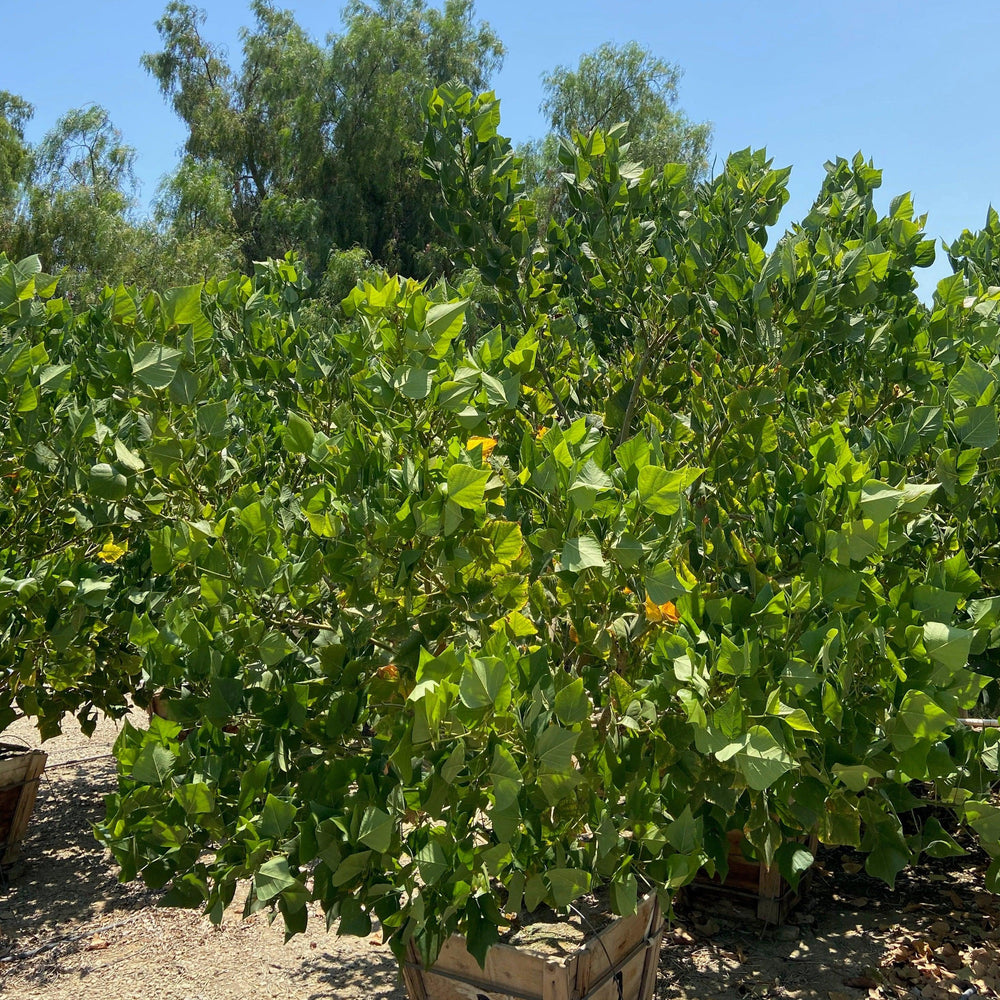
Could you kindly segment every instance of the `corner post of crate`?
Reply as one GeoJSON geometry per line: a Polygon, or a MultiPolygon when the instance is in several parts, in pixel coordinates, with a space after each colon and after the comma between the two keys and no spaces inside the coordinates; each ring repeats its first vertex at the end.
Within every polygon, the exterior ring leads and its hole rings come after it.
{"type": "Polygon", "coordinates": [[[407,946],[405,961],[400,963],[402,975],[408,996],[412,1000],[427,1000],[427,995],[424,985],[421,960],[417,949],[411,939],[407,946]]]}
{"type": "Polygon", "coordinates": [[[663,932],[663,923],[659,895],[654,900],[649,926],[647,930],[647,950],[640,982],[639,995],[639,1000],[651,1000],[659,963],[659,955],[663,932]]]}
{"type": "Polygon", "coordinates": [[[550,963],[546,965],[542,986],[542,1000],[571,1000],[571,978],[575,981],[575,963],[572,971],[566,965],[550,963]]]}

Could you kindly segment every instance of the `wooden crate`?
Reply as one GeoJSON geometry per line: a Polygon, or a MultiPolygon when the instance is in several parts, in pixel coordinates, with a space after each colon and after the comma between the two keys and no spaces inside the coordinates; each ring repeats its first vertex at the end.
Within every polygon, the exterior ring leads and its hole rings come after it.
{"type": "Polygon", "coordinates": [[[48,755],[40,750],[29,750],[0,743],[0,864],[10,864],[19,856],[21,843],[34,807],[38,786],[48,755]]]}
{"type": "Polygon", "coordinates": [[[617,919],[566,956],[547,956],[504,944],[495,945],[487,952],[485,969],[468,953],[463,937],[455,936],[445,943],[435,964],[428,970],[423,968],[412,944],[402,970],[410,1000],[620,1000],[652,1000],[664,923],[656,893],[643,898],[634,915],[617,919]]]}
{"type": "MultiPolygon", "coordinates": [[[[716,893],[755,906],[758,919],[770,924],[782,924],[809,886],[811,871],[802,874],[797,890],[787,882],[776,867],[769,867],[758,861],[745,858],[742,849],[743,833],[735,829],[727,834],[729,845],[728,860],[729,870],[724,882],[718,875],[712,876],[701,872],[689,889],[689,894],[696,898],[701,892],[716,893]]],[[[815,856],[818,840],[814,833],[808,841],[808,848],[815,856]]]]}

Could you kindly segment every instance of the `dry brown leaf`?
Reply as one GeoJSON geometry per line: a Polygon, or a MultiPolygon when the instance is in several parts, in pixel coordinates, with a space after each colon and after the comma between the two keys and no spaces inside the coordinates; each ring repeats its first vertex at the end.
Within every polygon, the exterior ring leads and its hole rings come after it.
{"type": "Polygon", "coordinates": [[[844,985],[857,989],[876,989],[879,982],[869,975],[862,974],[854,977],[848,978],[843,980],[844,985]]]}

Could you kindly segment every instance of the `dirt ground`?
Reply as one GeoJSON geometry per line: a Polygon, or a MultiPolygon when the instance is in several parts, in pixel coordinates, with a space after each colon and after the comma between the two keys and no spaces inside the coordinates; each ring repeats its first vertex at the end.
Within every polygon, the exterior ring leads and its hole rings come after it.
{"type": "MultiPolygon", "coordinates": [[[[318,1000],[405,1000],[392,953],[374,937],[359,939],[326,934],[321,915],[286,946],[279,921],[270,926],[262,914],[243,921],[237,908],[216,928],[195,912],[158,908],[158,893],[117,882],[114,864],[94,840],[89,826],[103,815],[102,796],[115,788],[115,773],[110,751],[117,727],[104,722],[90,740],[73,731],[45,744],[50,758],[22,859],[0,875],[0,996],[14,1000],[87,997],[91,1000],[145,1000],[154,990],[157,1000],[245,1000],[282,996],[318,1000]]],[[[786,926],[768,929],[756,922],[751,911],[712,894],[681,903],[662,948],[656,1000],[861,1000],[867,998],[997,997],[1000,984],[1000,899],[983,891],[984,857],[976,853],[906,872],[893,892],[866,876],[851,852],[824,853],[811,892],[786,926]]],[[[33,730],[20,725],[4,734],[35,743],[33,730]]]]}

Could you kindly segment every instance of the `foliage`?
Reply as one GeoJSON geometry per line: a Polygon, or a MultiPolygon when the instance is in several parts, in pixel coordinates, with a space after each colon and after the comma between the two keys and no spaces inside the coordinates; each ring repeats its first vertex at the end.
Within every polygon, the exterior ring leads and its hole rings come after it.
{"type": "Polygon", "coordinates": [[[34,112],[32,106],[22,98],[7,91],[0,90],[0,207],[6,214],[18,199],[20,187],[26,177],[30,164],[30,152],[24,136],[24,128],[34,112]]]}
{"type": "Polygon", "coordinates": [[[965,230],[951,245],[946,248],[953,270],[964,273],[969,282],[984,288],[1000,286],[1000,217],[995,209],[990,206],[984,228],[976,233],[965,230]]]}
{"type": "Polygon", "coordinates": [[[255,26],[242,31],[243,62],[231,67],[222,51],[201,36],[204,14],[183,0],[171,0],[158,23],[163,50],[142,59],[187,128],[186,157],[161,198],[161,212],[184,232],[205,225],[220,229],[229,216],[245,248],[247,265],[259,257],[297,249],[317,273],[333,247],[361,246],[380,261],[413,270],[435,233],[428,220],[427,195],[419,179],[419,148],[423,133],[422,93],[430,86],[453,78],[479,89],[498,66],[503,48],[488,26],[474,20],[472,0],[448,0],[440,11],[417,0],[380,0],[378,4],[351,3],[344,10],[345,31],[323,46],[307,36],[291,15],[262,0],[251,3],[255,26]]]}
{"type": "Polygon", "coordinates": [[[978,834],[984,848],[1000,859],[1000,810],[990,801],[1000,730],[962,727],[1000,672],[999,294],[954,275],[939,283],[932,309],[915,299],[913,271],[934,258],[909,195],[874,209],[880,173],[860,156],[832,162],[811,213],[767,248],[789,177],[759,150],[735,153],[716,177],[693,185],[683,164],[644,169],[631,163],[617,125],[560,144],[566,215],[542,230],[492,96],[454,87],[431,94],[424,169],[462,274],[459,287],[364,273],[335,319],[304,304],[312,290],[295,256],[157,295],[119,285],[86,309],[71,311],[32,261],[2,265],[0,355],[2,444],[0,588],[7,713],[39,714],[50,731],[62,709],[119,711],[127,690],[142,704],[159,693],[167,715],[118,739],[120,786],[98,831],[129,877],[169,888],[165,900],[221,917],[242,878],[253,880],[246,909],[276,908],[290,933],[303,930],[310,898],[346,933],[368,934],[375,917],[397,952],[412,938],[427,961],[456,929],[480,958],[519,906],[564,906],[596,884],[608,884],[616,911],[629,913],[646,884],[670,895],[703,865],[724,870],[730,829],[794,882],[812,859],[801,836],[862,848],[869,873],[891,882],[912,858],[963,851],[942,823],[919,812],[921,791],[978,834]]]}
{"type": "Polygon", "coordinates": [[[586,135],[597,129],[604,131],[619,122],[629,123],[622,140],[628,142],[630,159],[659,171],[668,163],[685,163],[693,180],[705,174],[712,129],[709,123],[692,123],[677,106],[681,68],[659,58],[634,40],[621,46],[605,42],[594,51],[582,55],[576,69],[561,65],[542,77],[544,96],[539,109],[549,123],[550,133],[520,149],[529,188],[542,208],[555,208],[559,193],[559,139],[578,132],[586,135]]]}

